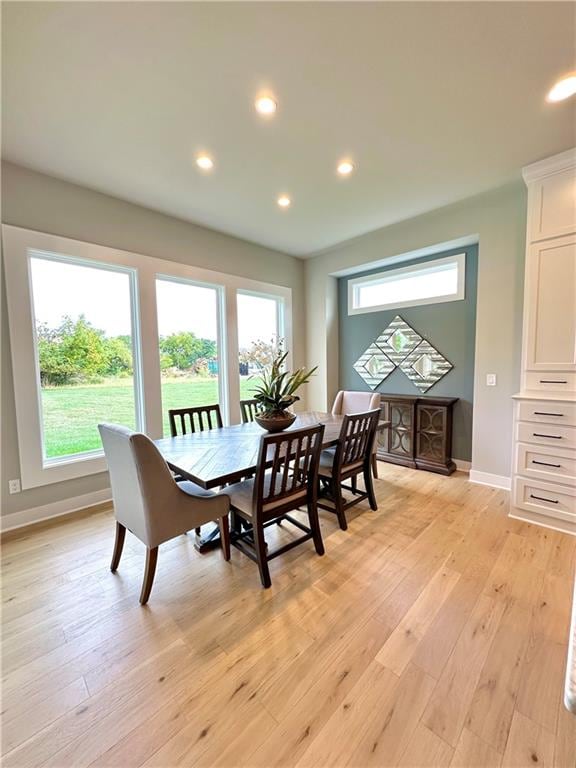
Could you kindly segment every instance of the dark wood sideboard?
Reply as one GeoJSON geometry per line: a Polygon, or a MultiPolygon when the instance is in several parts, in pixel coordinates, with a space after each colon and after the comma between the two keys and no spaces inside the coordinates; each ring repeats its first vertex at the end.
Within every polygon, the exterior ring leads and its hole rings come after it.
{"type": "Polygon", "coordinates": [[[377,435],[377,455],[380,460],[419,469],[427,470],[447,475],[455,471],[456,466],[451,456],[452,444],[452,408],[459,398],[400,395],[387,395],[381,395],[382,418],[390,422],[390,426],[377,435]]]}

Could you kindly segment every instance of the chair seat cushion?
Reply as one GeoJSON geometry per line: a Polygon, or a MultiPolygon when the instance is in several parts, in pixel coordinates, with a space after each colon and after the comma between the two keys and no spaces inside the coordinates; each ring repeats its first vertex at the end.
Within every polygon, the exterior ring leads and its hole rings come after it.
{"type": "Polygon", "coordinates": [[[211,497],[216,495],[213,491],[204,489],[201,487],[190,481],[178,481],[177,484],[178,488],[183,491],[190,496],[211,497]]]}
{"type": "MultiPolygon", "coordinates": [[[[255,479],[253,478],[226,487],[224,491],[230,498],[231,506],[241,512],[248,517],[252,517],[253,513],[253,496],[255,479]]],[[[299,506],[298,502],[304,503],[306,499],[307,493],[306,489],[302,489],[291,496],[269,502],[263,505],[263,511],[268,512],[284,505],[288,502],[295,502],[294,507],[299,506]]],[[[264,483],[264,497],[268,494],[270,487],[271,473],[266,473],[264,483]]],[[[277,475],[276,486],[277,490],[281,478],[277,475]]]]}

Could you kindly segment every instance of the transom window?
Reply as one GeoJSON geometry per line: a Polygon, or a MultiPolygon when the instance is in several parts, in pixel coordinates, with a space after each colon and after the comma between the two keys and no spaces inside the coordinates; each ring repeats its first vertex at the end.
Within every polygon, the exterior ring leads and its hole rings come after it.
{"type": "Polygon", "coordinates": [[[444,258],[432,260],[368,276],[353,279],[348,282],[348,314],[356,314],[405,307],[459,300],[465,299],[465,253],[444,258]]]}

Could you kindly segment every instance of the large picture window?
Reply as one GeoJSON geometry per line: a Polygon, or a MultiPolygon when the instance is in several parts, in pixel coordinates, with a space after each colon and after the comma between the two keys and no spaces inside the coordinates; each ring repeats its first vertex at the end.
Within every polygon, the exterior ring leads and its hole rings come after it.
{"type": "Polygon", "coordinates": [[[154,439],[169,433],[167,413],[170,408],[219,403],[225,424],[240,421],[239,398],[249,396],[248,377],[254,372],[242,362],[254,343],[284,337],[287,349],[292,350],[291,321],[291,289],[255,280],[3,224],[2,231],[22,489],[70,480],[107,470],[97,427],[100,422],[113,422],[143,431],[154,439]]]}
{"type": "Polygon", "coordinates": [[[465,298],[465,253],[444,258],[431,260],[408,266],[354,279],[348,282],[348,314],[355,314],[428,304],[460,300],[465,298]]]}
{"type": "Polygon", "coordinates": [[[284,337],[284,303],[277,298],[248,292],[239,291],[237,295],[239,365],[240,373],[240,394],[242,399],[249,399],[253,397],[253,388],[256,383],[261,367],[269,363],[284,337]]]}
{"type": "Polygon", "coordinates": [[[217,288],[202,286],[169,278],[159,278],[156,283],[160,365],[162,381],[163,434],[169,436],[168,409],[220,403],[219,370],[219,292],[217,288]]]}
{"type": "Polygon", "coordinates": [[[133,428],[140,427],[138,389],[136,383],[133,348],[133,317],[134,273],[129,270],[82,264],[65,258],[32,251],[30,255],[30,274],[32,291],[37,371],[40,384],[43,458],[46,463],[102,450],[97,424],[103,421],[120,423],[133,428]]]}

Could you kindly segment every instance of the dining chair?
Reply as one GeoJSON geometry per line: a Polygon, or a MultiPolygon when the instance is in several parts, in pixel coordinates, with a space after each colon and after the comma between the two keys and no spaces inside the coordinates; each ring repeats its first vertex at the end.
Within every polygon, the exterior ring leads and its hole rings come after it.
{"type": "MultiPolygon", "coordinates": [[[[360,391],[338,391],[332,407],[332,415],[341,415],[358,413],[380,408],[381,397],[379,393],[360,391]]],[[[371,459],[371,465],[374,478],[378,480],[377,447],[377,441],[375,438],[371,459]]]]}
{"type": "Polygon", "coordinates": [[[223,428],[223,423],[219,404],[209,405],[175,409],[168,410],[171,436],[174,437],[181,435],[203,431],[215,428],[223,428]]]}
{"type": "Polygon", "coordinates": [[[319,556],[325,554],[318,517],[317,500],[318,466],[325,425],[319,424],[312,427],[280,433],[262,435],[255,477],[227,487],[226,492],[230,498],[233,528],[232,543],[258,565],[263,588],[271,587],[271,581],[268,561],[311,539],[319,556]],[[268,526],[286,520],[305,534],[272,551],[268,552],[264,531],[268,526]],[[309,522],[308,526],[293,517],[288,513],[306,505],[309,522]],[[248,524],[248,530],[240,530],[240,520],[248,524]]]}
{"type": "Polygon", "coordinates": [[[344,415],[338,442],[335,448],[322,451],[320,458],[318,473],[320,479],[331,499],[332,505],[327,504],[323,495],[318,501],[318,507],[336,513],[341,530],[347,530],[346,510],[367,498],[371,508],[374,512],[377,508],[371,471],[371,461],[373,444],[380,415],[380,407],[364,413],[344,415]],[[358,490],[356,481],[357,475],[364,475],[365,491],[358,490]],[[342,489],[352,491],[353,497],[349,502],[344,500],[342,489]],[[343,484],[349,479],[353,483],[349,486],[343,484]]]}
{"type": "Polygon", "coordinates": [[[146,567],[139,601],[143,605],[148,601],[155,574],[159,545],[194,528],[212,521],[219,523],[224,559],[230,560],[230,543],[228,517],[229,509],[229,496],[206,491],[193,483],[176,483],[167,465],[154,443],[144,434],[135,432],[123,426],[103,423],[98,425],[110,476],[116,524],[116,536],[110,569],[114,573],[119,565],[127,529],[146,545],[146,567]]]}
{"type": "Polygon", "coordinates": [[[247,399],[245,400],[241,400],[240,403],[242,423],[247,423],[254,422],[256,415],[262,410],[262,406],[257,400],[253,399],[247,399]]]}

